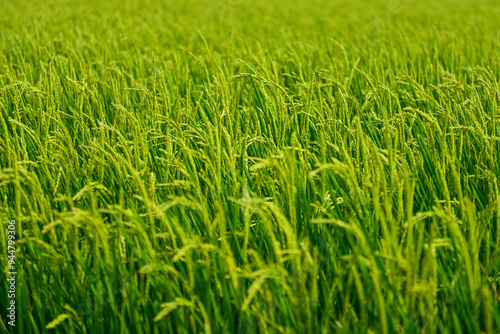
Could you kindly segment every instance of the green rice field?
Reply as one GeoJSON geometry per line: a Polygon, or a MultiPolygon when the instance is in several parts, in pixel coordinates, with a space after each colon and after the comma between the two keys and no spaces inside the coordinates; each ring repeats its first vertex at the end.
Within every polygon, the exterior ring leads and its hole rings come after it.
{"type": "Polygon", "coordinates": [[[445,0],[159,0],[0,0],[0,333],[141,333],[319,333],[500,333],[500,1],[445,0]],[[8,280],[15,268],[15,299],[8,280]],[[15,301],[14,321],[8,307],[15,301]]]}

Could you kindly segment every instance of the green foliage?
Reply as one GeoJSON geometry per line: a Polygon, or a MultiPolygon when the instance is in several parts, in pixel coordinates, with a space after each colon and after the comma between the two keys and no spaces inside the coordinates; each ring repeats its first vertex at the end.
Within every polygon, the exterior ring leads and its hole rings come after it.
{"type": "MultiPolygon", "coordinates": [[[[500,333],[500,6],[494,1],[447,0],[345,1],[306,0],[168,1],[139,0],[105,1],[1,1],[0,33],[0,263],[7,268],[6,220],[17,220],[17,333],[393,333],[500,333]]],[[[6,321],[7,298],[0,298],[0,333],[9,331],[6,321]]],[[[6,269],[0,273],[0,296],[7,295],[6,269]]]]}

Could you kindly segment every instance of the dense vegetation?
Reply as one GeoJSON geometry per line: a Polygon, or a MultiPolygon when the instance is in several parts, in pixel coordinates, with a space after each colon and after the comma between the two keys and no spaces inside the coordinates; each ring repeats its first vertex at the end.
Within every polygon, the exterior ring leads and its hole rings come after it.
{"type": "Polygon", "coordinates": [[[6,323],[7,222],[17,220],[17,333],[328,333],[387,333],[391,332],[500,333],[500,4],[494,1],[446,0],[354,1],[324,0],[152,1],[1,0],[0,4],[0,264],[0,333],[13,330],[6,323]]]}

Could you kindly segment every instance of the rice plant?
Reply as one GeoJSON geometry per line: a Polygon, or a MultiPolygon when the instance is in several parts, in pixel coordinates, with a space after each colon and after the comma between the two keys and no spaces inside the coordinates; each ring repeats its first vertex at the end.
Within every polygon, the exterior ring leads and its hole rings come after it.
{"type": "Polygon", "coordinates": [[[500,333],[500,5],[497,1],[447,0],[357,0],[348,2],[319,0],[155,1],[4,0],[0,2],[0,276],[0,333],[500,333]],[[16,220],[16,325],[8,325],[8,223],[16,220]]]}

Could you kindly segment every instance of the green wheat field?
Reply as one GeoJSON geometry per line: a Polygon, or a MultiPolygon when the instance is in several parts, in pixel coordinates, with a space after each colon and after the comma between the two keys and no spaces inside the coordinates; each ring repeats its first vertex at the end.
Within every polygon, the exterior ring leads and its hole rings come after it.
{"type": "Polygon", "coordinates": [[[500,2],[485,0],[288,0],[86,0],[0,0],[0,333],[140,333],[500,333],[500,2]],[[9,283],[8,223],[15,219],[16,326],[8,324],[9,283]]]}

